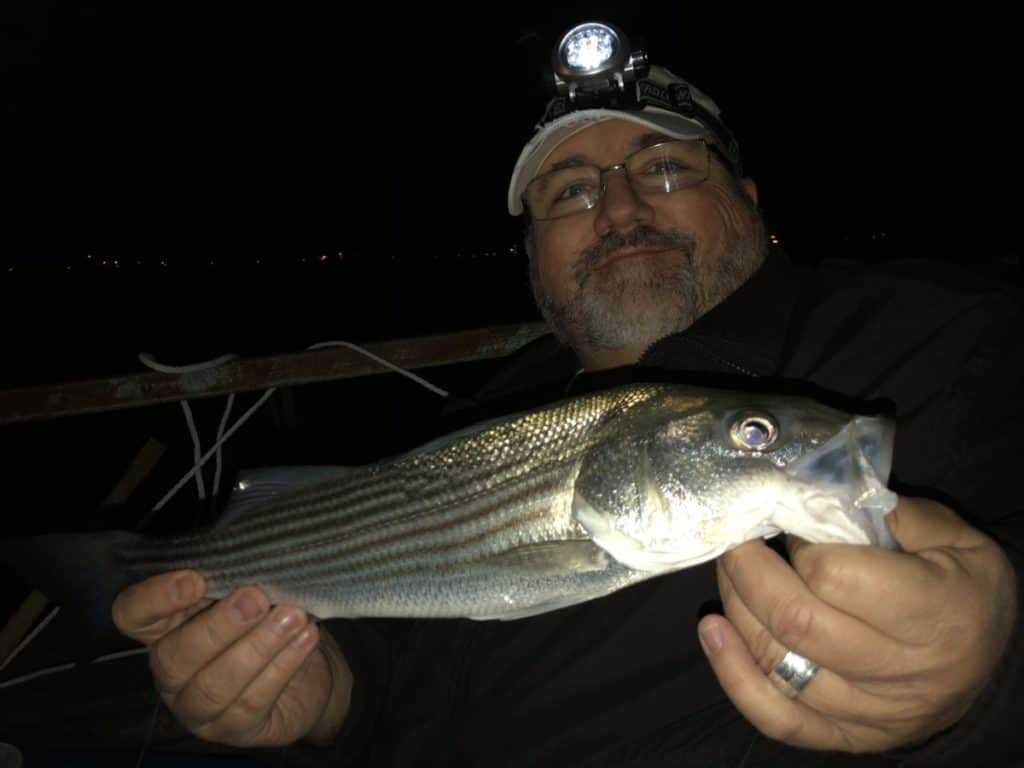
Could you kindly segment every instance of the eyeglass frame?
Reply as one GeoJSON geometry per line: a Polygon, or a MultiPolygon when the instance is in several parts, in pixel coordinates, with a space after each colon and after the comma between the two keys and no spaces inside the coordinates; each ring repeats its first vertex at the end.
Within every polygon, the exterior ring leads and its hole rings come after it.
{"type": "Polygon", "coordinates": [[[622,162],[604,167],[591,163],[584,164],[598,169],[600,181],[599,193],[594,202],[590,205],[577,211],[552,217],[537,217],[531,209],[527,197],[528,191],[533,184],[551,174],[556,173],[559,169],[537,176],[528,183],[521,196],[524,207],[529,213],[531,221],[556,221],[574,216],[594,210],[603,198],[606,190],[605,174],[612,171],[621,170],[625,171],[631,189],[637,194],[652,194],[638,192],[632,185],[627,166],[631,158],[641,153],[669,144],[697,141],[704,145],[706,157],[708,161],[707,173],[702,180],[688,186],[664,192],[658,192],[653,194],[668,194],[695,188],[707,181],[711,174],[711,155],[714,154],[724,164],[729,167],[728,161],[718,147],[712,142],[703,138],[698,139],[671,139],[638,149],[626,156],[622,162]]]}

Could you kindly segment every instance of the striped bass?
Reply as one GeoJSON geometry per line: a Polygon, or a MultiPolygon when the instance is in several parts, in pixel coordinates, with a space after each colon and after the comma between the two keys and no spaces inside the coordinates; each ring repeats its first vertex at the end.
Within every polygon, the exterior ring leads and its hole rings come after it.
{"type": "Polygon", "coordinates": [[[199,533],[159,540],[128,533],[76,535],[64,552],[76,551],[81,571],[120,571],[119,583],[103,592],[161,572],[193,567],[207,578],[207,597],[221,598],[243,585],[258,585],[274,603],[298,604],[316,617],[464,617],[481,620],[522,618],[597,598],[652,577],[702,563],[747,540],[786,531],[812,541],[840,541],[896,547],[882,518],[895,506],[896,496],[886,488],[892,453],[893,425],[883,418],[854,415],[799,397],[755,394],[667,384],[635,384],[571,399],[477,425],[435,440],[407,454],[358,468],[314,468],[250,473],[238,482],[228,514],[234,521],[199,533]]]}

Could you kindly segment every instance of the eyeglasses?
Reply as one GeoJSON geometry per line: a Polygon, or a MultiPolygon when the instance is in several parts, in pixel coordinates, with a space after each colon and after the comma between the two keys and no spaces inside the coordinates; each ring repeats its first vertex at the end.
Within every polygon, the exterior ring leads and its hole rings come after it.
{"type": "Polygon", "coordinates": [[[709,178],[711,148],[706,141],[673,140],[657,144],[632,153],[621,163],[603,168],[590,164],[580,164],[554,170],[535,178],[527,185],[523,198],[534,220],[551,220],[573,215],[592,209],[600,202],[606,187],[603,174],[611,171],[624,170],[634,192],[639,195],[665,194],[697,186],[709,178]]]}

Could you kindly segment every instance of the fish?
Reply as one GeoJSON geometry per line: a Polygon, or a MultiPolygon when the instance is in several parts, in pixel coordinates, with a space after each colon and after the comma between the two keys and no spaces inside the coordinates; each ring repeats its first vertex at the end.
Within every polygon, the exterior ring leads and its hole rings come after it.
{"type": "MultiPolygon", "coordinates": [[[[435,439],[407,453],[360,467],[299,467],[250,470],[239,476],[222,521],[211,528],[162,540],[127,531],[75,534],[46,557],[67,563],[95,598],[112,599],[118,587],[163,572],[194,568],[206,578],[208,598],[219,599],[245,584],[260,587],[275,604],[296,604],[318,619],[384,617],[516,620],[596,599],[637,583],[703,563],[748,540],[789,533],[813,542],[834,541],[898,548],[883,520],[898,498],[887,486],[894,445],[894,422],[888,417],[851,413],[803,396],[753,393],[661,382],[631,384],[575,397],[474,425],[435,439]]],[[[22,547],[22,560],[40,560],[39,547],[22,547]]]]}

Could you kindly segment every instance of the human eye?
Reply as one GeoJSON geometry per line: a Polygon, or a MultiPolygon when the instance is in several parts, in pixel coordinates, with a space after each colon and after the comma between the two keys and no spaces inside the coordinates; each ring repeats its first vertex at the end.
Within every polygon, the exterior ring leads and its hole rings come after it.
{"type": "Polygon", "coordinates": [[[659,174],[668,174],[684,172],[692,169],[692,165],[680,159],[669,157],[663,157],[650,162],[643,171],[644,173],[659,174]]]}
{"type": "Polygon", "coordinates": [[[576,180],[563,185],[555,196],[555,200],[568,200],[579,196],[588,194],[593,192],[594,188],[592,182],[581,180],[576,180]]]}

